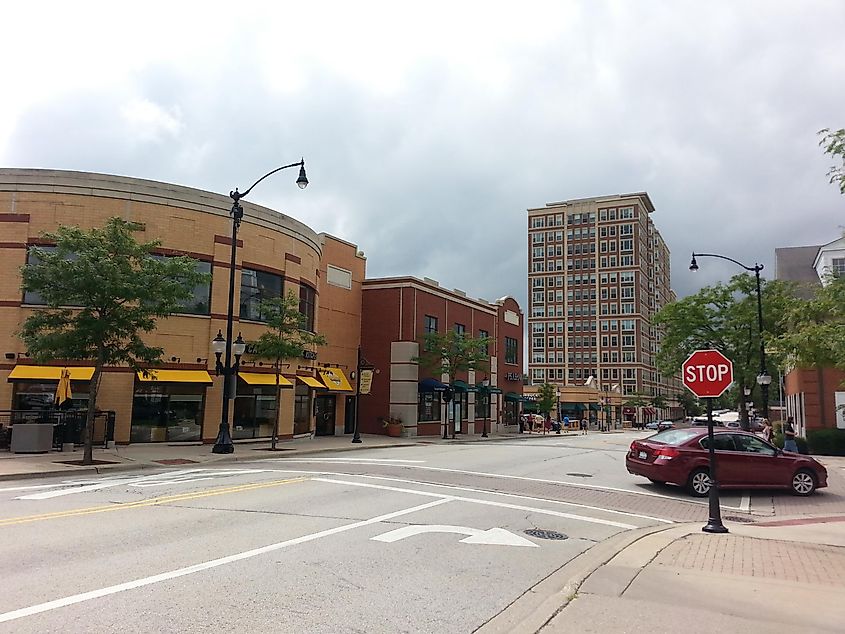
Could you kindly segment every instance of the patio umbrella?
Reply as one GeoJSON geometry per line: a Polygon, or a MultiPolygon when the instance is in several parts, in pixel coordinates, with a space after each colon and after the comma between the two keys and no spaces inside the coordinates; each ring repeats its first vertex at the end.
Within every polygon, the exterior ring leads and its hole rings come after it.
{"type": "Polygon", "coordinates": [[[60,377],[56,391],[55,398],[55,404],[59,407],[68,407],[72,398],[71,381],[70,373],[67,368],[63,368],[60,377]]]}

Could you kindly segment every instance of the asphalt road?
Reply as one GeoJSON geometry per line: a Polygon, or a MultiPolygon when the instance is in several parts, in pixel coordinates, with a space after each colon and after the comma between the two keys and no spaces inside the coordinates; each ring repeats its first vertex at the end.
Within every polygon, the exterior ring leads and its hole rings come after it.
{"type": "MultiPolygon", "coordinates": [[[[472,632],[577,555],[618,532],[673,522],[707,520],[707,506],[673,487],[658,487],[625,472],[624,457],[631,435],[608,435],[533,437],[510,441],[409,447],[235,463],[201,468],[173,468],[76,480],[46,480],[0,485],[0,554],[4,563],[3,591],[0,595],[0,631],[19,632],[73,631],[358,632],[472,632]]],[[[754,509],[754,501],[742,492],[723,495],[724,514],[754,509]]]]}

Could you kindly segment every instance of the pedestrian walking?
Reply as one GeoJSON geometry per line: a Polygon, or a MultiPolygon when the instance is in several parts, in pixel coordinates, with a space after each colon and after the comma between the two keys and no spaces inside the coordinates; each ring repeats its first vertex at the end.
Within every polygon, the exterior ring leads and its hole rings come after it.
{"type": "Polygon", "coordinates": [[[580,421],[580,429],[581,435],[587,435],[588,429],[588,425],[587,420],[582,418],[580,421]]]}
{"type": "Polygon", "coordinates": [[[794,421],[792,416],[789,416],[783,425],[784,445],[783,449],[790,452],[799,453],[799,451],[796,440],[796,433],[794,427],[794,421]]]}
{"type": "Polygon", "coordinates": [[[772,442],[773,434],[773,429],[772,425],[768,419],[764,418],[762,419],[763,429],[762,433],[764,440],[770,443],[772,442]]]}

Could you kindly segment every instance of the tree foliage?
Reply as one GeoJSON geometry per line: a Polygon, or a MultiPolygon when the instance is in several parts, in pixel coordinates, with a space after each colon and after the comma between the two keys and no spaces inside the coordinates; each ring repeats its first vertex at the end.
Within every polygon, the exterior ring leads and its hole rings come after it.
{"type": "Polygon", "coordinates": [[[542,383],[538,389],[538,398],[537,402],[538,408],[544,414],[549,415],[552,410],[556,408],[557,404],[557,389],[555,385],[548,383],[542,383]]]}
{"type": "Polygon", "coordinates": [[[134,234],[141,226],[116,217],[108,220],[104,226],[86,231],[76,227],[64,226],[41,237],[56,244],[55,249],[32,248],[30,264],[22,268],[22,290],[39,294],[46,307],[36,309],[25,321],[19,334],[31,356],[40,362],[59,360],[83,360],[93,363],[95,369],[90,383],[83,463],[92,463],[92,431],[100,378],[105,365],[128,366],[136,370],[159,363],[164,350],[145,344],[143,335],[154,330],[157,320],[175,313],[191,295],[194,287],[209,280],[209,276],[197,272],[195,260],[186,257],[158,258],[150,257],[160,242],[138,243],[134,234]]]}
{"type": "Polygon", "coordinates": [[[831,365],[845,370],[845,277],[831,277],[825,280],[825,285],[818,288],[813,299],[794,304],[784,315],[784,329],[774,344],[780,355],[799,365],[831,365]]]}
{"type": "Polygon", "coordinates": [[[821,138],[819,145],[823,148],[825,153],[836,159],[842,160],[842,165],[832,165],[827,174],[831,184],[838,184],[841,194],[845,194],[845,128],[833,131],[827,128],[818,131],[821,138]]]}
{"type": "MultiPolygon", "coordinates": [[[[653,323],[663,328],[664,334],[656,360],[657,365],[662,373],[669,375],[678,373],[689,354],[698,349],[718,349],[733,362],[735,383],[739,386],[756,387],[756,377],[760,370],[760,334],[758,324],[756,286],[754,275],[741,274],[733,277],[728,283],[703,288],[697,293],[666,305],[653,317],[653,323]]],[[[763,309],[763,338],[767,352],[767,369],[783,363],[783,358],[771,344],[784,333],[784,317],[799,301],[793,295],[793,284],[785,282],[761,280],[761,293],[763,309]]]]}
{"type": "Polygon", "coordinates": [[[425,334],[421,346],[421,353],[414,360],[430,370],[449,376],[449,383],[453,384],[458,374],[471,370],[487,370],[489,366],[489,357],[488,348],[490,341],[489,337],[471,338],[452,329],[444,333],[434,332],[425,334]]]}
{"type": "Polygon", "coordinates": [[[684,410],[686,416],[696,416],[702,413],[702,409],[697,397],[687,390],[685,389],[677,395],[677,400],[678,402],[684,410]]]}
{"type": "Polygon", "coordinates": [[[282,360],[300,357],[304,349],[326,344],[325,336],[305,330],[306,319],[299,309],[299,297],[291,291],[286,296],[264,300],[261,304],[261,312],[266,320],[267,329],[252,345],[252,355],[258,358],[272,361],[276,378],[276,407],[270,448],[275,449],[278,436],[278,418],[280,410],[281,392],[279,377],[282,360]]]}

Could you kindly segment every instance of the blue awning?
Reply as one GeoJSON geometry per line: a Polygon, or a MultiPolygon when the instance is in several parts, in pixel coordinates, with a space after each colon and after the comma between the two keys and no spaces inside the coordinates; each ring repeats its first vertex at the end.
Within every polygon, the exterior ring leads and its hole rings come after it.
{"type": "Polygon", "coordinates": [[[422,393],[429,392],[442,392],[447,389],[447,385],[433,378],[426,378],[418,382],[418,391],[422,393]]]}

